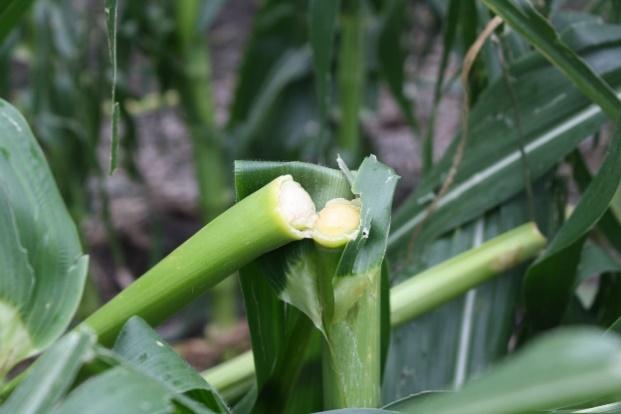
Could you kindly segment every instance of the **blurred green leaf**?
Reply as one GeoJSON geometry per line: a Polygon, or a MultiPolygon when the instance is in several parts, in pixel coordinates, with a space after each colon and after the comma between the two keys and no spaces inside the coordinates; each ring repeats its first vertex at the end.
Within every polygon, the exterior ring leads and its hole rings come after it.
{"type": "Polygon", "coordinates": [[[621,391],[621,368],[617,362],[621,354],[621,341],[618,336],[604,333],[596,329],[574,328],[554,332],[534,341],[523,350],[500,364],[482,377],[467,384],[461,391],[430,397],[420,401],[415,400],[408,406],[400,409],[402,413],[432,414],[517,414],[534,413],[611,395],[621,391]]]}
{"type": "Polygon", "coordinates": [[[1,44],[14,27],[19,24],[22,16],[28,9],[35,0],[5,0],[0,5],[0,42],[1,44]]]}
{"type": "Polygon", "coordinates": [[[66,210],[44,156],[26,122],[19,112],[6,101],[0,100],[0,220],[3,231],[0,237],[0,255],[3,265],[0,271],[0,325],[4,326],[0,333],[0,376],[4,375],[17,362],[44,349],[61,335],[71,320],[80,300],[87,270],[88,257],[83,256],[75,226],[66,210]]]}
{"type": "Polygon", "coordinates": [[[58,400],[62,398],[74,381],[82,364],[88,362],[94,358],[92,348],[96,340],[94,336],[86,332],[71,332],[57,342],[35,362],[23,383],[13,392],[8,400],[0,408],[0,414],[41,414],[50,412],[58,400]]]}
{"type": "MultiPolygon", "coordinates": [[[[471,112],[469,137],[463,160],[451,188],[439,202],[433,214],[422,226],[417,242],[421,245],[449,230],[472,219],[522,190],[524,185],[520,143],[524,146],[531,180],[536,180],[556,165],[584,139],[598,130],[606,119],[600,108],[591,104],[566,80],[559,76],[556,69],[537,59],[534,51],[508,67],[520,117],[515,116],[511,100],[507,99],[507,85],[501,78],[486,89],[471,112]],[[516,131],[515,118],[521,121],[521,135],[516,131]]],[[[454,144],[445,155],[423,179],[415,191],[403,204],[393,216],[393,229],[389,241],[389,250],[407,243],[414,229],[426,219],[427,211],[451,164],[455,149],[454,144]]],[[[621,86],[621,66],[620,51],[621,31],[617,31],[615,43],[611,41],[609,32],[602,33],[597,26],[591,26],[592,38],[600,38],[601,44],[591,42],[573,45],[584,59],[616,87],[621,86]]]]}
{"type": "Polygon", "coordinates": [[[609,117],[616,121],[620,114],[621,108],[621,102],[612,88],[586,63],[571,49],[561,39],[549,22],[526,0],[521,0],[517,2],[513,0],[483,0],[484,4],[501,17],[515,30],[525,37],[532,45],[570,79],[574,85],[592,101],[598,104],[609,117]]]}

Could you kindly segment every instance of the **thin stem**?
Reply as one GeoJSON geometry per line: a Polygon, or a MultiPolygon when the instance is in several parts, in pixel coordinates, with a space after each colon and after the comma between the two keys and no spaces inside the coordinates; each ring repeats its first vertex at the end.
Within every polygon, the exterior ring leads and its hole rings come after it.
{"type": "MultiPolygon", "coordinates": [[[[390,293],[391,325],[394,328],[432,310],[446,302],[491,278],[502,274],[511,268],[533,257],[544,248],[546,241],[533,223],[527,223],[494,238],[478,247],[461,254],[410,278],[404,282],[392,288],[390,293]]],[[[249,389],[254,372],[254,366],[251,350],[223,364],[205,371],[202,375],[214,388],[225,390],[230,398],[237,398],[249,389]],[[236,369],[225,370],[226,365],[236,369]],[[241,384],[249,384],[245,389],[241,384]]]]}
{"type": "Polygon", "coordinates": [[[479,247],[468,251],[429,269],[407,280],[391,289],[391,326],[398,326],[419,316],[478,285],[492,277],[499,274],[532,257],[544,247],[546,241],[537,228],[533,223],[528,223],[505,233],[483,244],[479,247]]]}

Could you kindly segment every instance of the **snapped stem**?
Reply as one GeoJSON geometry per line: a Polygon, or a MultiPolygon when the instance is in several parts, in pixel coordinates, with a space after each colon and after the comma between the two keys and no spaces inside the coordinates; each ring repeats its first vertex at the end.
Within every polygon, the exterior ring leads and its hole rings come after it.
{"type": "Polygon", "coordinates": [[[304,222],[305,215],[314,215],[314,205],[307,192],[289,176],[281,176],[242,200],[214,219],[132,284],[88,318],[82,323],[95,331],[102,343],[107,344],[111,343],[125,321],[136,314],[151,324],[156,324],[164,320],[192,300],[236,271],[241,267],[265,253],[290,242],[311,236],[305,223],[312,223],[312,218],[304,222]]]}

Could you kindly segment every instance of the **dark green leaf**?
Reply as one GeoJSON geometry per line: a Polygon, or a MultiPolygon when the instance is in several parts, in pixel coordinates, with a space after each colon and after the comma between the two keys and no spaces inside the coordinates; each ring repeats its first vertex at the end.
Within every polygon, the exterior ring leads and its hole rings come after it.
{"type": "Polygon", "coordinates": [[[19,23],[22,16],[28,9],[35,0],[8,0],[0,4],[0,43],[2,43],[11,30],[19,23]]]}
{"type": "Polygon", "coordinates": [[[621,102],[612,88],[595,73],[591,67],[587,64],[571,49],[564,43],[549,22],[526,0],[515,1],[497,0],[483,0],[484,4],[500,16],[515,30],[523,36],[543,55],[569,78],[575,86],[591,100],[599,105],[610,118],[616,121],[620,114],[621,108],[621,102]]]}
{"type": "Polygon", "coordinates": [[[544,253],[530,268],[525,279],[525,292],[527,309],[531,314],[534,323],[540,326],[551,326],[559,321],[566,307],[575,282],[575,274],[579,259],[581,249],[588,232],[599,220],[607,210],[615,193],[621,179],[621,127],[617,131],[612,141],[606,157],[596,176],[583,194],[578,204],[567,221],[559,231],[544,253]]]}

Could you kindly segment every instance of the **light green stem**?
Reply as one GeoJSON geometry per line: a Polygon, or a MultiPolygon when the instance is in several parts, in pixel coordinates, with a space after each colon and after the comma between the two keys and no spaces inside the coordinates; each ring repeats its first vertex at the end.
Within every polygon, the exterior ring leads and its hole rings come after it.
{"type": "Polygon", "coordinates": [[[138,315],[151,324],[158,324],[205,291],[236,271],[241,267],[265,253],[294,240],[300,239],[301,235],[292,228],[279,210],[281,176],[261,189],[242,200],[213,220],[136,281],[83,322],[95,331],[102,343],[109,345],[126,320],[133,315],[138,315]]]}
{"type": "Polygon", "coordinates": [[[381,339],[380,294],[381,272],[379,268],[372,271],[368,278],[370,282],[361,297],[343,318],[326,324],[326,333],[327,339],[324,343],[323,356],[323,372],[324,408],[333,409],[352,407],[365,408],[376,408],[380,402],[381,339]]]}
{"type": "MultiPolygon", "coordinates": [[[[544,248],[546,241],[533,223],[527,223],[492,239],[478,247],[461,254],[408,279],[392,288],[390,294],[391,326],[396,327],[434,309],[442,304],[487,280],[504,272],[533,257],[544,248]]],[[[235,366],[234,370],[223,370],[224,366],[218,366],[204,372],[203,377],[217,389],[226,389],[230,398],[237,398],[251,387],[244,388],[240,384],[252,384],[251,380],[254,375],[254,367],[251,350],[226,363],[230,366],[235,366]]]]}
{"type": "Polygon", "coordinates": [[[409,321],[450,300],[487,280],[493,276],[498,275],[533,256],[545,246],[546,240],[533,223],[527,223],[492,239],[475,249],[470,250],[429,269],[417,275],[394,287],[391,291],[391,326],[397,326],[409,321]]]}

